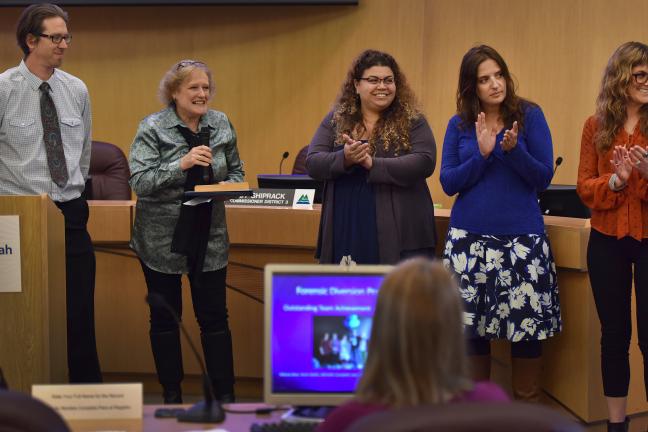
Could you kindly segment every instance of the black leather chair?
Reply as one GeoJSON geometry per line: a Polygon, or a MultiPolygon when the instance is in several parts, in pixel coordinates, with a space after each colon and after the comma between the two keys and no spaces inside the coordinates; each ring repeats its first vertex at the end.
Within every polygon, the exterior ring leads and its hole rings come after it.
{"type": "Polygon", "coordinates": [[[431,406],[425,406],[380,412],[360,419],[347,428],[346,432],[503,432],[580,432],[585,430],[580,424],[555,410],[544,406],[519,402],[501,403],[485,403],[454,403],[431,406]]]}
{"type": "Polygon", "coordinates": [[[131,200],[131,191],[128,182],[130,175],[127,159],[121,149],[115,145],[110,143],[99,141],[92,141],[92,148],[89,174],[90,178],[86,185],[86,189],[85,193],[86,199],[101,200],[131,200]]]}
{"type": "Polygon", "coordinates": [[[308,145],[305,145],[299,152],[296,157],[292,170],[292,174],[307,174],[306,167],[306,159],[308,152],[308,145]]]}
{"type": "Polygon", "coordinates": [[[6,390],[0,390],[0,432],[70,432],[70,430],[65,422],[59,414],[51,408],[42,402],[27,395],[19,392],[6,390]]]}

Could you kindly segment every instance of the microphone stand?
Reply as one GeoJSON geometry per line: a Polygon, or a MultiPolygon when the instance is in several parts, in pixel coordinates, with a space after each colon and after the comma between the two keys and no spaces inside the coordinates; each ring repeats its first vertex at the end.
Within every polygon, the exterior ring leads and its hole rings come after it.
{"type": "Polygon", "coordinates": [[[282,172],[282,165],[284,161],[288,158],[289,154],[287,151],[283,153],[282,158],[279,165],[279,173],[281,176],[282,172]]]}
{"type": "Polygon", "coordinates": [[[173,309],[160,294],[147,294],[146,301],[152,306],[157,306],[165,308],[172,316],[174,320],[187,340],[192,351],[197,360],[202,372],[203,390],[204,400],[197,403],[177,416],[177,422],[202,423],[219,423],[223,422],[225,418],[225,414],[219,401],[215,399],[211,383],[208,376],[205,365],[190,337],[186,329],[173,309]]]}

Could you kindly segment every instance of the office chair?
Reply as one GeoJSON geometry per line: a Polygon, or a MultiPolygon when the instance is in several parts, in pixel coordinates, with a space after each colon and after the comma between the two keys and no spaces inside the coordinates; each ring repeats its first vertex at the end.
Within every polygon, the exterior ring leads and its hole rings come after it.
{"type": "Polygon", "coordinates": [[[519,402],[477,403],[453,403],[431,406],[425,406],[380,412],[360,419],[352,424],[346,432],[430,432],[434,431],[453,432],[577,432],[585,431],[581,425],[550,408],[544,406],[519,402]]]}
{"type": "Polygon", "coordinates": [[[300,150],[295,159],[294,166],[293,164],[292,174],[307,174],[306,167],[306,159],[308,152],[308,144],[300,150]]]}
{"type": "Polygon", "coordinates": [[[121,149],[115,145],[110,143],[99,141],[92,141],[92,148],[88,182],[86,184],[86,188],[85,195],[86,199],[99,200],[131,200],[131,191],[128,182],[130,175],[127,159],[121,149]]]}
{"type": "Polygon", "coordinates": [[[70,430],[60,415],[46,404],[23,393],[6,390],[0,390],[0,432],[70,432],[70,430]]]}

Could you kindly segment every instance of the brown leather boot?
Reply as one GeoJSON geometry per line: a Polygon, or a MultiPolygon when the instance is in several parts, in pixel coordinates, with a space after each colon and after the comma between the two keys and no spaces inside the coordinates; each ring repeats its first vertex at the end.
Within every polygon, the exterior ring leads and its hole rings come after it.
{"type": "Polygon", "coordinates": [[[540,399],[540,378],[542,367],[542,358],[514,358],[512,360],[512,386],[514,399],[534,403],[539,403],[540,399]]]}
{"type": "Polygon", "coordinates": [[[490,380],[491,362],[491,355],[470,355],[469,358],[470,365],[472,378],[474,382],[482,381],[486,381],[490,380]]]}

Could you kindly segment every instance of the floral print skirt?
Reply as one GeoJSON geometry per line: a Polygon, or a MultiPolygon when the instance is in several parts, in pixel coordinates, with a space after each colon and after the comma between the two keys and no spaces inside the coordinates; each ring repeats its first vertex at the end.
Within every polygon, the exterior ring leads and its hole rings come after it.
{"type": "Polygon", "coordinates": [[[450,227],[447,235],[443,260],[446,267],[456,275],[465,307],[464,326],[468,338],[507,339],[513,342],[547,339],[560,331],[562,327],[555,265],[546,234],[504,235],[492,235],[474,234],[464,230],[450,227]]]}

